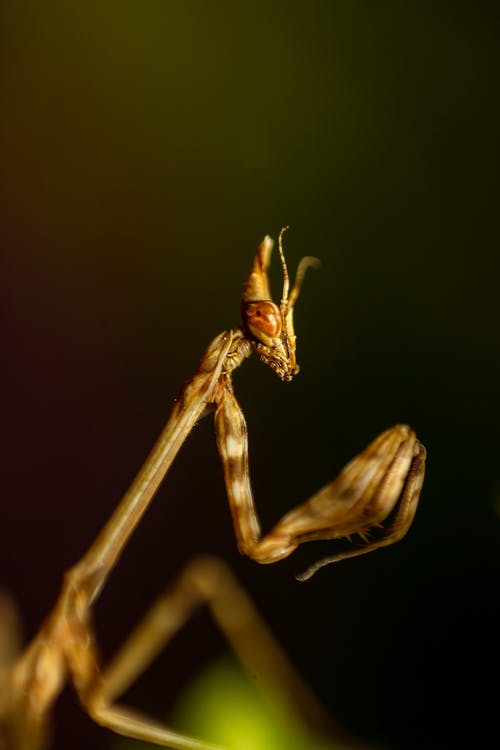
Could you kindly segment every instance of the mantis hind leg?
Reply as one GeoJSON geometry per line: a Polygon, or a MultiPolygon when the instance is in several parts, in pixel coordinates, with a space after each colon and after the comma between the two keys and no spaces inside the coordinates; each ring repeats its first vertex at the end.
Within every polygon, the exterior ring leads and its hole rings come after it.
{"type": "Polygon", "coordinates": [[[297,672],[258,613],[250,598],[238,582],[226,564],[214,557],[200,557],[187,564],[181,574],[156,601],[111,661],[102,671],[101,679],[83,699],[86,708],[95,721],[121,734],[179,750],[213,750],[213,745],[181,735],[116,703],[117,699],[149,665],[178,631],[201,606],[207,605],[212,616],[245,670],[258,678],[262,690],[280,703],[290,716],[299,717],[302,724],[316,733],[331,733],[333,723],[314,695],[297,672]]]}

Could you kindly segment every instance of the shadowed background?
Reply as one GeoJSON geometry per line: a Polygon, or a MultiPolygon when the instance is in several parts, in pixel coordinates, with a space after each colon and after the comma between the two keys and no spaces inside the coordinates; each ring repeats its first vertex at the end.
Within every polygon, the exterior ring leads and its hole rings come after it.
{"type": "MultiPolygon", "coordinates": [[[[396,422],[409,422],[429,449],[428,476],[417,518],[407,538],[396,547],[325,569],[303,586],[292,577],[333,545],[310,545],[280,565],[262,568],[239,557],[232,533],[210,419],[203,420],[190,437],[97,606],[97,624],[103,651],[108,655],[184,561],[197,552],[215,552],[231,563],[286,649],[334,715],[360,737],[388,748],[491,747],[495,698],[487,683],[498,667],[498,638],[493,610],[498,594],[500,532],[498,285],[498,9],[495,2],[322,1],[306,3],[155,2],[3,3],[0,12],[0,171],[2,473],[0,582],[19,602],[26,638],[32,635],[58,593],[62,572],[83,553],[135,474],[161,428],[182,382],[194,372],[205,345],[222,329],[239,324],[240,289],[259,241],[290,223],[285,247],[291,271],[304,253],[320,256],[322,268],[309,273],[295,312],[301,375],[287,386],[255,361],[236,374],[235,387],[249,423],[253,483],[264,528],[327,481],[377,433],[396,422]]],[[[205,616],[189,627],[131,691],[128,701],[153,711],[167,710],[176,694],[223,645],[205,616]]],[[[112,735],[90,723],[67,692],[56,709],[56,748],[109,748],[112,735]]],[[[277,262],[272,274],[277,298],[281,287],[277,262]]]]}

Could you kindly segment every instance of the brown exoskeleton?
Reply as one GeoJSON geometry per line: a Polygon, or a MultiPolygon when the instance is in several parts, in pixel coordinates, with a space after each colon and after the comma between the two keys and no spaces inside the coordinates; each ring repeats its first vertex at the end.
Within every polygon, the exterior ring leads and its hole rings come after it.
{"type": "Polygon", "coordinates": [[[250,641],[259,645],[270,682],[279,676],[313,713],[316,705],[225,566],[212,559],[190,563],[177,581],[161,596],[114,659],[107,667],[99,664],[91,618],[93,606],[128,541],[195,422],[210,408],[215,411],[217,440],[239,551],[260,563],[271,563],[286,557],[301,543],[318,539],[358,538],[346,551],[319,561],[300,577],[304,580],[325,564],[393,543],[406,533],[415,515],[424,475],[425,450],[409,427],[400,424],[381,434],[340,472],[337,478],[283,517],[268,534],[262,534],[254,504],[249,476],[247,432],[244,416],[233,393],[232,372],[254,352],[286,382],[298,373],[293,313],[306,268],[316,262],[313,258],[302,259],[291,291],[282,246],[283,229],[278,242],[284,280],[280,305],[272,302],[267,273],[273,242],[266,236],[259,248],[243,290],[242,309],[243,325],[222,333],[210,343],[194,376],[184,385],[167,422],[144,465],[100,534],[80,561],[66,573],[58,600],[30,646],[9,665],[0,665],[0,749],[5,750],[37,750],[47,745],[47,720],[53,704],[68,679],[73,683],[82,706],[96,722],[123,735],[180,750],[208,750],[213,745],[184,736],[115,702],[199,605],[207,603],[244,664],[252,661],[247,647],[250,641]]]}

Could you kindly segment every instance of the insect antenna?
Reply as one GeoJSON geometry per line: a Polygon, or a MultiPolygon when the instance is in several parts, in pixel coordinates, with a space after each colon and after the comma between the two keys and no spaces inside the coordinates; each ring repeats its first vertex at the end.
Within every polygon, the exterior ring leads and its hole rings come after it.
{"type": "Polygon", "coordinates": [[[307,268],[312,267],[319,268],[321,263],[318,258],[311,256],[304,256],[299,263],[291,292],[289,292],[290,286],[290,280],[283,248],[283,236],[290,226],[284,226],[279,233],[278,244],[283,276],[283,289],[280,307],[286,319],[287,313],[292,311],[299,294],[307,268]]]}
{"type": "Polygon", "coordinates": [[[283,235],[289,228],[289,226],[284,226],[279,233],[278,244],[283,276],[283,287],[281,301],[280,306],[286,309],[288,306],[288,296],[290,284],[288,271],[283,249],[283,245],[282,240],[283,235]]]}

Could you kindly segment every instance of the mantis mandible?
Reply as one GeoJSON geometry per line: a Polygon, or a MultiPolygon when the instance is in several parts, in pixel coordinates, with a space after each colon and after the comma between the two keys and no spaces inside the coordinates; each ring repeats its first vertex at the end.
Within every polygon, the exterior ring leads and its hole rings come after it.
{"type": "MultiPolygon", "coordinates": [[[[293,314],[306,269],[316,263],[315,258],[303,257],[291,287],[282,245],[283,228],[278,239],[283,277],[281,303],[272,302],[267,273],[274,241],[267,235],[260,245],[242,291],[242,326],[221,333],[209,344],[193,377],[182,388],[166,425],[137,476],[97,538],[77,564],[66,573],[58,600],[33,641],[8,669],[0,671],[0,749],[35,750],[46,746],[46,725],[52,705],[68,680],[72,682],[83,707],[96,722],[123,735],[179,750],[206,750],[214,746],[185,736],[116,703],[116,699],[147,666],[170,637],[202,603],[208,602],[216,618],[244,662],[246,658],[241,638],[224,614],[233,607],[243,611],[251,606],[225,567],[213,560],[191,563],[180,577],[155,604],[110,665],[103,668],[99,663],[92,624],[92,608],[181,446],[200,416],[214,410],[217,441],[239,551],[263,565],[287,558],[302,542],[346,538],[352,543],[349,549],[316,562],[299,578],[304,581],[323,565],[391,544],[406,534],[415,514],[424,477],[425,450],[408,425],[398,425],[382,433],[341,471],[337,478],[284,516],[269,533],[262,535],[250,485],[246,420],[232,390],[232,372],[253,352],[284,381],[290,381],[298,372],[293,314]]],[[[260,638],[270,661],[281,658],[263,630],[260,638]]],[[[292,680],[293,673],[282,658],[279,669],[292,680]]]]}

